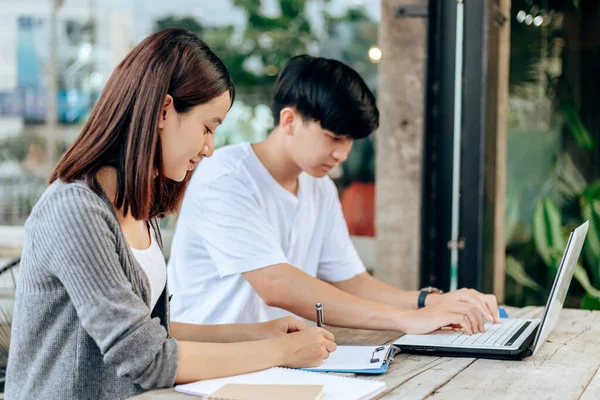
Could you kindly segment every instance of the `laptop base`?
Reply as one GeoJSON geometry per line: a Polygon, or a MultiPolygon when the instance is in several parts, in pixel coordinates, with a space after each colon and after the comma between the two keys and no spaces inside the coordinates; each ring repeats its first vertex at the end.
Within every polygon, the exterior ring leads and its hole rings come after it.
{"type": "Polygon", "coordinates": [[[521,360],[532,355],[533,353],[531,346],[537,333],[539,326],[532,331],[522,345],[517,349],[511,350],[493,349],[471,348],[448,347],[415,345],[407,345],[395,344],[395,346],[400,348],[405,353],[431,356],[446,357],[479,358],[483,359],[512,360],[516,361],[521,360]]]}

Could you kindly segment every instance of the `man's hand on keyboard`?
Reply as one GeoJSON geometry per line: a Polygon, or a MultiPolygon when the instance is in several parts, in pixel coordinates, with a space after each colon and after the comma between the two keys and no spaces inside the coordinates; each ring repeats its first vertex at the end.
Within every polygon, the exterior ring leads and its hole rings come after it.
{"type": "Polygon", "coordinates": [[[426,307],[432,305],[443,304],[449,302],[455,302],[457,301],[471,304],[478,308],[487,320],[494,323],[500,323],[499,311],[496,297],[494,295],[484,294],[476,290],[465,288],[443,294],[431,294],[427,296],[425,303],[426,307]]]}
{"type": "Polygon", "coordinates": [[[423,334],[432,332],[444,327],[450,326],[464,330],[464,332],[470,335],[474,333],[484,332],[484,320],[481,312],[479,308],[467,302],[455,301],[445,301],[445,302],[425,307],[418,310],[408,312],[404,331],[409,334],[423,334]]]}

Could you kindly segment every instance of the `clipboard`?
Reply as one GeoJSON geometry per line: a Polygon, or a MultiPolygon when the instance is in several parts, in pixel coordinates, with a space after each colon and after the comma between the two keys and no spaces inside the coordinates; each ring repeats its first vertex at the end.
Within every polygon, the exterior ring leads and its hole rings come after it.
{"type": "Polygon", "coordinates": [[[385,373],[388,369],[391,362],[396,351],[396,347],[389,345],[384,346],[338,346],[338,350],[331,354],[330,360],[325,360],[323,364],[317,368],[304,368],[303,371],[318,372],[350,373],[363,374],[371,374],[376,375],[385,373]],[[360,353],[363,358],[366,354],[366,360],[361,362],[362,367],[357,367],[350,365],[353,363],[347,363],[348,365],[344,367],[345,362],[339,358],[347,358],[360,353]],[[347,354],[340,355],[335,354],[339,351],[347,354]],[[368,364],[373,364],[373,368],[369,368],[368,364]]]}

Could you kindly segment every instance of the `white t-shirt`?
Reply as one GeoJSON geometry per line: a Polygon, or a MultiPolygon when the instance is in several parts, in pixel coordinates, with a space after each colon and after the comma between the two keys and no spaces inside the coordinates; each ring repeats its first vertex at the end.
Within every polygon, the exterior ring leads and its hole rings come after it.
{"type": "Polygon", "coordinates": [[[131,247],[132,252],[138,262],[147,275],[151,288],[151,311],[153,310],[160,296],[164,290],[166,283],[166,279],[167,275],[165,258],[156,240],[154,229],[150,225],[149,229],[150,231],[151,243],[148,249],[141,250],[131,247]]]}
{"type": "Polygon", "coordinates": [[[168,268],[169,290],[172,295],[171,316],[173,321],[202,324],[241,323],[261,322],[292,314],[284,310],[268,306],[245,279],[242,273],[281,263],[287,263],[301,269],[308,274],[330,282],[347,280],[366,270],[350,240],[335,185],[328,177],[317,179],[304,173],[300,175],[297,196],[284,189],[270,174],[257,157],[248,143],[219,148],[211,158],[203,160],[194,173],[184,199],[173,240],[168,268]]]}

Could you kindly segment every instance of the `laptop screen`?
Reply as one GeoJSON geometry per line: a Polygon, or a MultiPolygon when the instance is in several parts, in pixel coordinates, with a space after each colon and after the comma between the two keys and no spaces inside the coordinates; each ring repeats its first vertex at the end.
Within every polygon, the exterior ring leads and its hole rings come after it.
{"type": "Polygon", "coordinates": [[[534,354],[544,342],[556,324],[563,306],[583,245],[588,229],[589,222],[587,221],[571,233],[561,260],[559,268],[537,333],[534,343],[534,354]]]}

